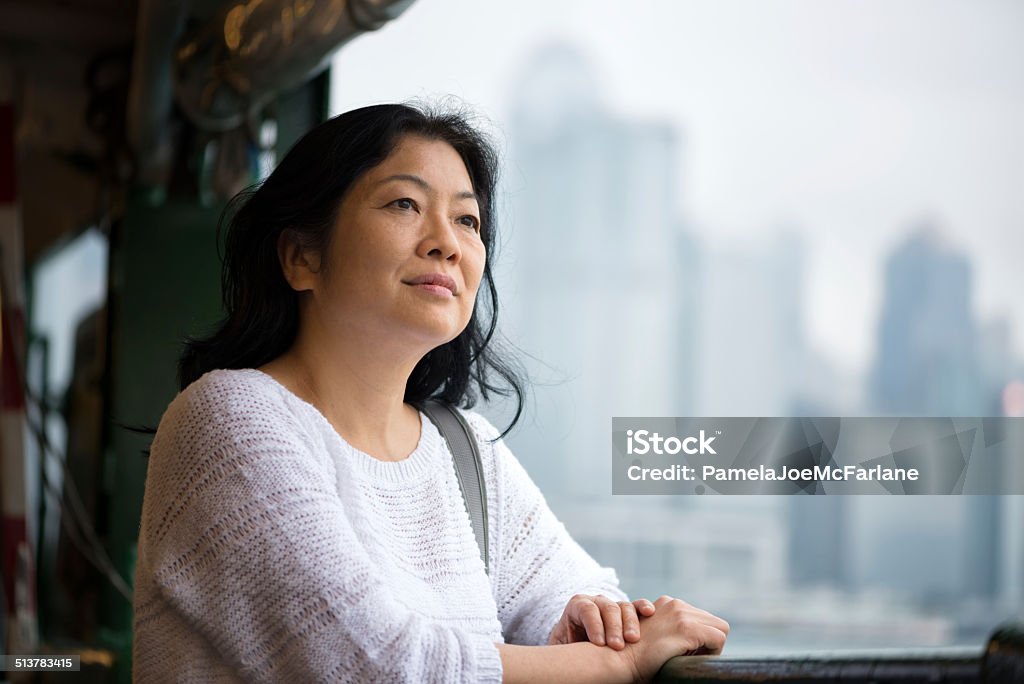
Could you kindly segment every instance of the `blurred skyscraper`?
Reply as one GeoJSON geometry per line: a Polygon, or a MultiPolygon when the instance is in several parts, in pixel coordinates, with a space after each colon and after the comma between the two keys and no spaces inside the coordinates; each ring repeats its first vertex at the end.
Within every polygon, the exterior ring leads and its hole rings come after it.
{"type": "MultiPolygon", "coordinates": [[[[512,197],[514,221],[506,257],[512,261],[508,290],[514,293],[512,335],[537,358],[530,368],[541,383],[535,394],[535,411],[509,441],[567,525],[596,557],[617,567],[626,588],[641,595],[670,592],[691,597],[731,596],[742,586],[744,597],[777,594],[786,579],[785,531],[774,499],[753,497],[739,512],[725,502],[686,497],[610,497],[611,423],[612,416],[697,415],[704,405],[699,386],[700,356],[716,335],[706,329],[707,254],[675,211],[682,188],[676,166],[678,137],[666,122],[624,120],[602,106],[599,79],[585,59],[571,48],[554,44],[541,50],[527,66],[512,105],[507,191],[512,197]]],[[[786,292],[763,317],[766,326],[798,330],[799,243],[781,240],[776,258],[758,277],[755,289],[771,282],[786,292]]],[[[747,344],[755,345],[764,332],[742,329],[747,344]]],[[[772,337],[771,353],[788,354],[772,337]]]]}
{"type": "Polygon", "coordinates": [[[744,244],[742,248],[715,249],[706,256],[703,273],[698,352],[699,366],[697,414],[711,416],[761,416],[786,415],[801,387],[806,354],[803,315],[804,246],[802,238],[794,231],[782,231],[767,243],[744,244]]]}
{"type": "Polygon", "coordinates": [[[847,496],[791,496],[787,499],[789,522],[788,555],[789,581],[793,587],[805,587],[824,586],[842,589],[850,589],[850,546],[847,529],[849,512],[847,496]]]}
{"type": "Polygon", "coordinates": [[[610,491],[610,443],[612,415],[682,415],[690,409],[685,400],[693,390],[692,325],[695,304],[695,246],[683,233],[674,209],[680,188],[675,166],[677,138],[672,126],[664,122],[622,120],[602,106],[599,80],[583,56],[565,45],[548,45],[528,61],[511,105],[509,167],[505,183],[515,212],[508,252],[513,262],[512,329],[523,349],[537,358],[529,367],[544,389],[537,392],[536,412],[511,439],[521,459],[545,490],[587,498],[610,491]]]}
{"type": "Polygon", "coordinates": [[[979,361],[977,328],[971,307],[971,268],[967,257],[943,244],[935,228],[925,225],[892,252],[886,264],[884,301],[881,316],[876,360],[870,381],[873,409],[884,414],[910,416],[959,416],[986,415],[990,411],[979,361]]]}
{"type": "MultiPolygon", "coordinates": [[[[934,228],[925,224],[894,250],[886,264],[884,300],[879,329],[877,357],[868,383],[872,409],[881,414],[909,416],[1001,416],[999,393],[1012,372],[1008,326],[1002,321],[980,326],[971,307],[972,269],[967,256],[945,244],[934,228]]],[[[1006,508],[999,496],[973,496],[963,500],[921,502],[913,516],[908,502],[882,501],[882,508],[893,511],[877,543],[889,548],[875,548],[876,557],[891,566],[891,574],[904,576],[901,582],[907,589],[932,591],[934,600],[952,603],[968,597],[990,602],[1007,593],[1002,568],[1006,567],[1007,535],[1021,535],[1020,520],[1007,529],[1006,508]],[[961,533],[946,535],[922,529],[922,524],[934,528],[940,504],[945,515],[954,514],[961,533]],[[949,567],[945,581],[939,581],[936,567],[949,567]],[[914,575],[931,578],[932,584],[914,583],[914,575]],[[910,543],[916,544],[915,553],[907,553],[910,543]],[[961,548],[953,551],[950,541],[961,548]]],[[[879,580],[879,567],[872,574],[879,580]]]]}

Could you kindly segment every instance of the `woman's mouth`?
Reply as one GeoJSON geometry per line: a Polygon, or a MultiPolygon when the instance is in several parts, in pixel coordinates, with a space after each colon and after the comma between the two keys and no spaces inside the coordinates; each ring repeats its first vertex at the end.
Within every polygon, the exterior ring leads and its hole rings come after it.
{"type": "Polygon", "coordinates": [[[456,285],[454,279],[442,273],[428,273],[416,277],[406,282],[406,284],[419,288],[439,296],[450,297],[456,295],[456,285]]]}

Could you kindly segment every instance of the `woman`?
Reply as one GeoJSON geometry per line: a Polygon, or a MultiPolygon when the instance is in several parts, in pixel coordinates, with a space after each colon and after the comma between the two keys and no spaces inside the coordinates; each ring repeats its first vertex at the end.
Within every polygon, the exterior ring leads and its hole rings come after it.
{"type": "Polygon", "coordinates": [[[470,408],[477,397],[504,390],[523,400],[516,374],[491,346],[497,308],[489,258],[495,243],[494,206],[497,157],[483,138],[460,115],[428,113],[403,105],[382,105],[350,111],[309,131],[258,189],[240,199],[227,236],[223,280],[226,321],[210,339],[190,342],[179,367],[182,390],[164,414],[151,448],[141,526],[135,589],[134,675],[138,681],[643,681],[675,654],[721,651],[729,625],[672,597],[630,602],[618,587],[614,571],[599,566],[567,533],[493,426],[470,408]],[[487,492],[492,558],[488,575],[480,558],[446,445],[434,425],[413,407],[430,396],[461,407],[479,445],[487,492]],[[488,306],[475,304],[482,287],[488,306]],[[491,382],[496,374],[510,389],[491,382]]]}

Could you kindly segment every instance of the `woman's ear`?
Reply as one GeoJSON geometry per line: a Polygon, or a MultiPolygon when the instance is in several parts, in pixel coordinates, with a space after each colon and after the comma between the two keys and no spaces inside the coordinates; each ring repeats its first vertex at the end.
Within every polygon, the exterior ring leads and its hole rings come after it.
{"type": "Polygon", "coordinates": [[[320,261],[319,256],[314,250],[303,247],[294,232],[286,229],[278,236],[277,251],[283,274],[292,289],[298,292],[314,290],[319,281],[320,261]]]}

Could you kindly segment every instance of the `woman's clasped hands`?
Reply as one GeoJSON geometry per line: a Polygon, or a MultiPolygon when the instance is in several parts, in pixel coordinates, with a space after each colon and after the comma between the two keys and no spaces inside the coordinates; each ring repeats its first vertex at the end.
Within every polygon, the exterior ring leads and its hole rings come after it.
{"type": "Polygon", "coordinates": [[[551,632],[549,645],[572,643],[582,641],[589,641],[600,646],[607,645],[619,650],[625,647],[626,641],[635,642],[640,638],[639,616],[650,616],[656,612],[655,605],[646,599],[639,599],[632,602],[624,601],[617,602],[604,596],[577,594],[572,597],[566,606],[560,619],[551,632]]]}
{"type": "Polygon", "coordinates": [[[581,641],[589,641],[600,646],[606,645],[623,653],[637,681],[648,681],[668,659],[680,655],[719,655],[722,651],[730,628],[725,620],[676,598],[666,595],[661,596],[653,603],[645,599],[617,602],[606,597],[577,594],[571,598],[550,635],[549,644],[566,644],[581,641]]]}

